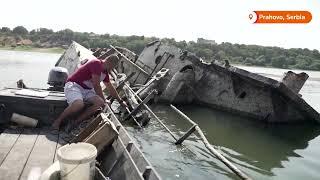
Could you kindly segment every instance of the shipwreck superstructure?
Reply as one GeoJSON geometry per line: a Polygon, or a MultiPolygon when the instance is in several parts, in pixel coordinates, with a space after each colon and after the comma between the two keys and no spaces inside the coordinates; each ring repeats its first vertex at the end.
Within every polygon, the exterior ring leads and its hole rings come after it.
{"type": "Polygon", "coordinates": [[[159,102],[178,104],[189,104],[194,103],[203,105],[251,118],[264,122],[280,123],[307,122],[319,122],[320,118],[319,113],[310,106],[301,96],[299,92],[308,78],[306,73],[295,74],[294,72],[288,71],[280,82],[276,80],[232,66],[227,62],[223,65],[216,62],[209,63],[205,62],[194,54],[171,45],[165,44],[159,41],[148,43],[142,52],[139,56],[125,48],[117,47],[96,49],[91,52],[77,43],[73,43],[56,65],[66,67],[71,74],[76,64],[80,64],[87,60],[84,57],[88,58],[88,54],[92,57],[104,58],[113,53],[119,54],[121,61],[117,71],[128,75],[134,73],[133,77],[128,80],[132,86],[143,87],[159,72],[163,69],[169,69],[168,73],[159,81],[154,82],[147,87],[139,90],[138,94],[144,98],[151,89],[157,89],[158,93],[154,99],[159,102]]]}
{"type": "Polygon", "coordinates": [[[294,122],[311,121],[319,122],[320,118],[319,113],[312,108],[309,104],[304,101],[299,92],[308,77],[307,73],[296,74],[290,71],[286,73],[281,81],[279,81],[238,68],[231,66],[227,63],[223,65],[215,62],[211,63],[207,63],[203,61],[198,57],[191,53],[161,42],[157,40],[147,45],[138,58],[130,60],[145,71],[141,72],[130,63],[122,63],[118,70],[121,72],[129,73],[133,71],[138,71],[130,82],[134,84],[143,84],[147,82],[150,77],[163,68],[169,69],[169,72],[157,86],[159,93],[157,100],[161,102],[184,104],[194,103],[206,105],[214,108],[241,115],[265,122],[288,123],[294,122]]]}

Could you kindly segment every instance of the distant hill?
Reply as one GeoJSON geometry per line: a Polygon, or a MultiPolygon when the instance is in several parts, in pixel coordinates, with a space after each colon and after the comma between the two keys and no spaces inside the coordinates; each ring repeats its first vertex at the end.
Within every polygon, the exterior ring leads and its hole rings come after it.
{"type": "MultiPolygon", "coordinates": [[[[209,62],[213,60],[228,60],[232,63],[257,66],[261,66],[281,68],[315,70],[320,70],[320,54],[318,50],[313,50],[298,48],[286,49],[278,47],[268,47],[256,45],[233,44],[225,42],[220,44],[217,43],[213,40],[207,40],[200,37],[197,42],[191,41],[187,42],[182,40],[178,42],[173,39],[163,38],[162,42],[171,44],[194,53],[198,56],[209,62]]],[[[107,47],[112,44],[112,45],[125,47],[133,51],[138,54],[142,51],[146,44],[159,38],[154,37],[134,36],[123,36],[104,34],[99,34],[83,32],[75,32],[69,29],[67,29],[55,32],[51,29],[43,28],[36,29],[29,31],[22,26],[18,26],[13,29],[6,27],[2,27],[0,30],[0,47],[21,46],[28,46],[40,48],[61,47],[66,48],[73,40],[88,48],[107,47]]]]}

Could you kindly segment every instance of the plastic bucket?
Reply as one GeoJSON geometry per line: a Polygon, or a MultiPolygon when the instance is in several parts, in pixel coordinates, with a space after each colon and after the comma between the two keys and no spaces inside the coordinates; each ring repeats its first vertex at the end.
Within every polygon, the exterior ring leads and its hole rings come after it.
{"type": "Polygon", "coordinates": [[[57,157],[59,161],[61,171],[60,175],[62,180],[92,180],[94,179],[95,165],[95,159],[97,155],[97,150],[95,146],[91,144],[87,143],[71,143],[73,144],[64,145],[63,147],[59,148],[57,153],[57,157]]]}

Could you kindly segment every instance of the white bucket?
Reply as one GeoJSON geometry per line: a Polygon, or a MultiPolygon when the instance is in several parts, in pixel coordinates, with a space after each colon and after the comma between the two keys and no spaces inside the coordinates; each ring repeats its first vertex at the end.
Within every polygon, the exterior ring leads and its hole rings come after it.
{"type": "Polygon", "coordinates": [[[73,143],[71,144],[65,145],[62,147],[58,149],[57,156],[58,159],[60,164],[61,174],[61,179],[64,180],[93,180],[94,178],[95,166],[95,159],[97,155],[97,150],[95,146],[91,144],[87,143],[73,143]]]}

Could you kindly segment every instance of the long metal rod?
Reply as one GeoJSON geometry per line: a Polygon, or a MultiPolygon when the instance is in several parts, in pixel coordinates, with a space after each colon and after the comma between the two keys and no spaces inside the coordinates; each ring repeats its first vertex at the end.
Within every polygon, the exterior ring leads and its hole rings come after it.
{"type": "Polygon", "coordinates": [[[122,56],[125,60],[138,69],[145,74],[149,76],[149,73],[148,73],[137,65],[131,61],[124,55],[114,47],[111,45],[109,46],[122,56]]]}
{"type": "Polygon", "coordinates": [[[108,55],[112,54],[110,52],[110,50],[108,50],[102,54],[101,53],[99,57],[96,58],[101,59],[106,59],[104,58],[108,57],[108,55]],[[109,53],[110,53],[111,54],[109,54],[109,53]]]}
{"type": "Polygon", "coordinates": [[[150,84],[156,80],[153,78],[152,78],[143,86],[145,87],[139,89],[139,91],[138,89],[136,93],[137,95],[141,93],[139,92],[141,92],[147,88],[148,88],[149,85],[152,85],[150,84]]]}
{"type": "Polygon", "coordinates": [[[132,110],[130,114],[129,114],[123,119],[126,120],[130,117],[128,116],[130,116],[138,111],[143,105],[143,104],[148,103],[148,100],[149,102],[151,98],[155,96],[153,95],[156,94],[156,90],[154,90],[149,94],[148,95],[140,104],[139,103],[137,107],[132,110]]]}
{"type": "MultiPolygon", "coordinates": [[[[134,76],[135,72],[133,72],[123,80],[116,88],[116,89],[118,92],[121,88],[122,90],[122,88],[128,80],[129,80],[134,76]]],[[[113,96],[110,95],[106,98],[109,99],[113,96]]]]}
{"type": "MultiPolygon", "coordinates": [[[[135,95],[133,96],[137,96],[136,97],[143,105],[146,109],[147,111],[148,109],[149,113],[151,113],[152,116],[163,126],[176,141],[178,140],[174,135],[165,125],[153,112],[144,102],[143,104],[143,100],[131,89],[131,87],[126,85],[126,84],[124,85],[128,87],[129,92],[130,91],[135,95]]],[[[130,112],[126,107],[126,109],[130,114],[130,112]]],[[[133,115],[132,117],[134,118],[133,115]]]]}
{"type": "MultiPolygon", "coordinates": [[[[170,129],[167,128],[165,124],[161,121],[147,105],[143,103],[144,108],[149,111],[149,112],[161,125],[165,128],[168,133],[169,131],[169,133],[176,141],[178,140],[170,130],[170,129]]],[[[129,87],[128,89],[135,95],[140,102],[143,102],[139,96],[129,87]]]]}
{"type": "MultiPolygon", "coordinates": [[[[208,150],[212,153],[222,162],[237,175],[242,179],[245,180],[251,180],[251,178],[249,177],[241,171],[227,159],[222,155],[215,149],[212,147],[206,138],[199,126],[195,126],[196,130],[197,131],[201,138],[201,139],[208,150]]],[[[174,110],[179,114],[185,119],[189,121],[191,124],[196,125],[191,119],[178,109],[175,106],[171,105],[170,105],[173,110],[174,110]]]]}
{"type": "Polygon", "coordinates": [[[96,56],[100,55],[100,54],[103,50],[103,48],[99,48],[99,49],[92,53],[92,55],[96,57],[96,56]]]}
{"type": "Polygon", "coordinates": [[[193,125],[198,125],[194,122],[186,115],[173,105],[171,104],[170,103],[170,107],[176,112],[180,115],[186,120],[193,125]]]}
{"type": "MultiPolygon", "coordinates": [[[[166,53],[167,55],[167,57],[164,63],[163,63],[161,68],[158,68],[161,70],[165,64],[166,64],[168,60],[171,56],[171,54],[167,52],[164,52],[161,59],[165,56],[166,53]]],[[[160,63],[159,63],[157,64],[156,65],[154,69],[153,69],[150,75],[146,80],[145,82],[146,84],[151,77],[154,72],[160,63]]]]}
{"type": "Polygon", "coordinates": [[[141,124],[140,124],[132,114],[128,107],[125,108],[128,113],[129,113],[131,117],[134,121],[139,127],[140,128],[142,128],[141,124]]]}
{"type": "Polygon", "coordinates": [[[163,124],[163,123],[153,112],[146,104],[143,104],[146,109],[152,114],[152,117],[153,115],[155,119],[165,128],[176,141],[178,140],[171,131],[167,128],[165,124],[163,124]]]}
{"type": "Polygon", "coordinates": [[[190,136],[196,129],[196,126],[198,125],[193,125],[183,136],[179,138],[180,139],[175,142],[176,145],[181,144],[182,144],[182,142],[190,136]]]}

